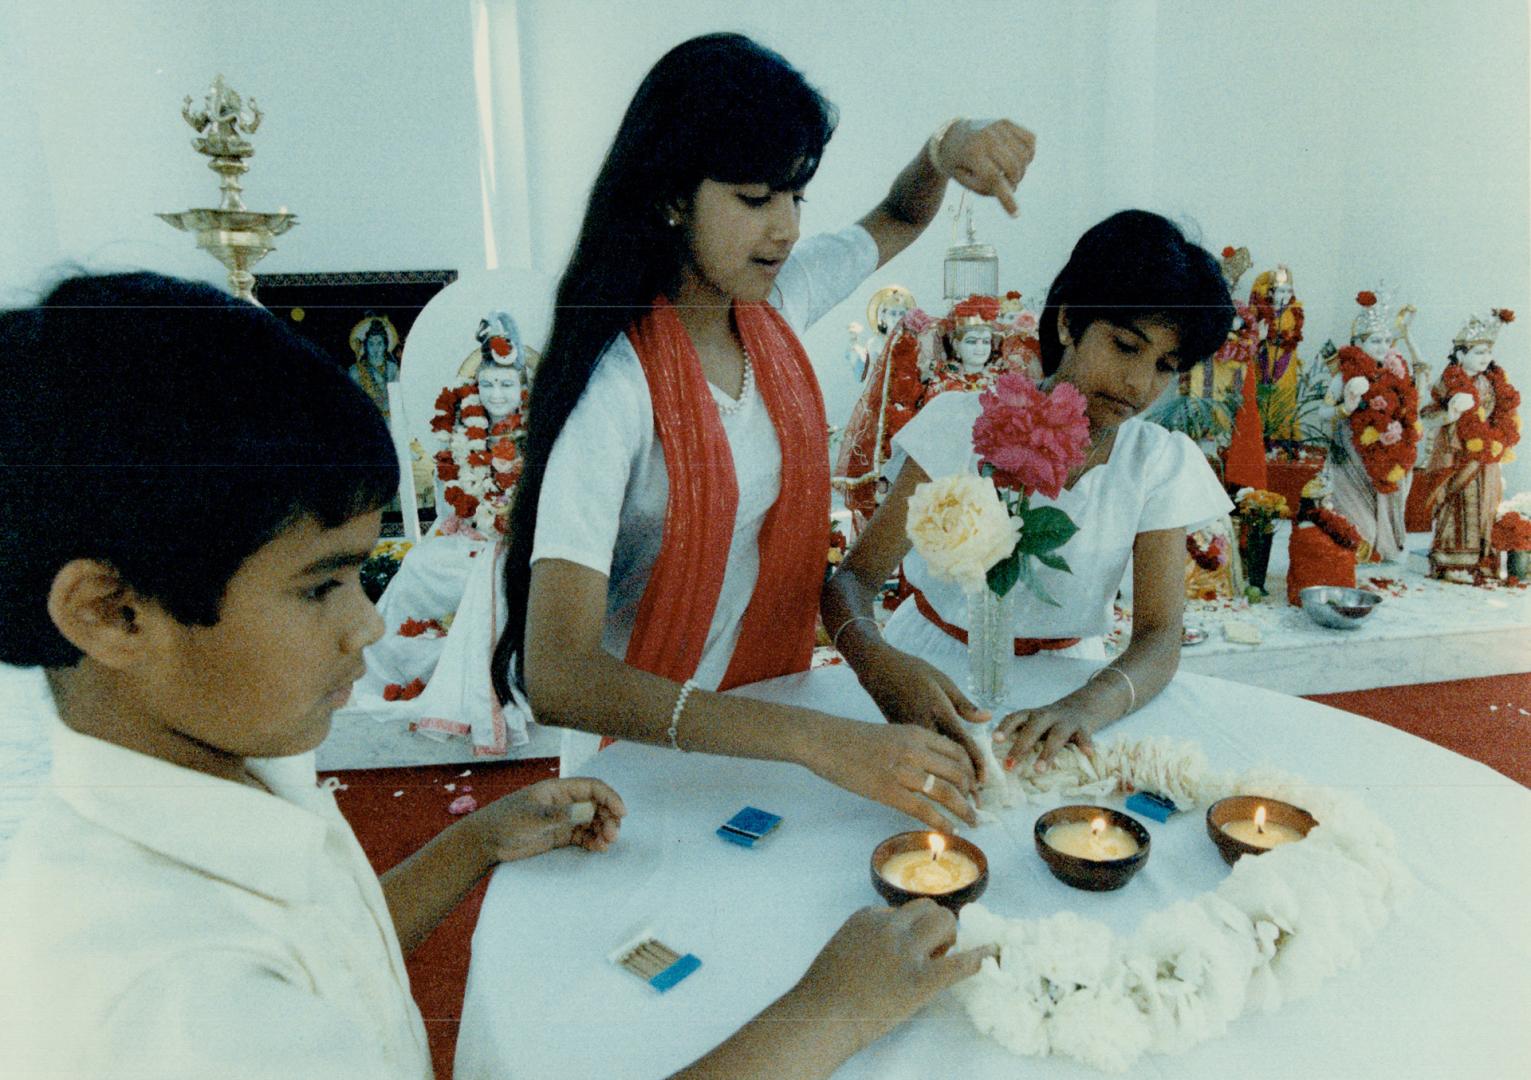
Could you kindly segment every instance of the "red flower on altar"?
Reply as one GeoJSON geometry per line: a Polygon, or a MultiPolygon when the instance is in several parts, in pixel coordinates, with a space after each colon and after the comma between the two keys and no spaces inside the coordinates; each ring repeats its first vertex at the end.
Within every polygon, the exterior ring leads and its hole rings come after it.
{"type": "Polygon", "coordinates": [[[1022,298],[1021,292],[1016,290],[1006,291],[1005,298],[1012,301],[1019,300],[1022,298]]]}
{"type": "Polygon", "coordinates": [[[1509,309],[1496,309],[1495,314],[1502,323],[1507,324],[1512,323],[1515,318],[1515,314],[1513,310],[1509,309]]]}
{"type": "Polygon", "coordinates": [[[1517,512],[1512,511],[1504,514],[1495,521],[1491,536],[1491,543],[1493,548],[1500,551],[1531,551],[1531,522],[1517,512]]]}
{"type": "Polygon", "coordinates": [[[1222,258],[1232,258],[1235,253],[1235,249],[1230,245],[1224,247],[1221,252],[1222,258]]]}
{"type": "Polygon", "coordinates": [[[1000,315],[1000,302],[996,297],[974,294],[956,304],[952,309],[951,316],[954,321],[975,316],[985,321],[995,321],[1000,315]]]}
{"type": "Polygon", "coordinates": [[[495,355],[503,357],[508,355],[510,351],[510,344],[503,336],[494,336],[489,339],[488,344],[491,350],[495,355]]]}
{"type": "Polygon", "coordinates": [[[1089,434],[1085,397],[1069,383],[1059,383],[1049,395],[1042,392],[1028,377],[1015,371],[1000,376],[990,389],[981,393],[981,413],[973,428],[973,444],[983,463],[993,467],[995,485],[1013,490],[1034,491],[1055,499],[1072,469],[1083,463],[1089,434]]]}
{"type": "Polygon", "coordinates": [[[1368,308],[1374,306],[1377,302],[1377,297],[1375,293],[1369,290],[1363,290],[1357,294],[1356,301],[1360,306],[1368,308]]]}
{"type": "MultiPolygon", "coordinates": [[[[488,437],[488,428],[475,426],[464,429],[467,440],[471,443],[477,441],[479,442],[486,441],[488,437]]],[[[488,461],[480,462],[473,462],[471,454],[469,460],[471,464],[484,464],[488,461]]]]}
{"type": "Polygon", "coordinates": [[[393,683],[387,684],[383,691],[383,697],[386,702],[411,700],[419,696],[424,690],[426,686],[425,679],[417,677],[409,683],[404,685],[393,683]]]}

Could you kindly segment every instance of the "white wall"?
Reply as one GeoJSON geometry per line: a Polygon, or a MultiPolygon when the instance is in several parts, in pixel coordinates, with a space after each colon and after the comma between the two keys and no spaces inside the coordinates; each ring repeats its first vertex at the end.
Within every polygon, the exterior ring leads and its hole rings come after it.
{"type": "MultiPolygon", "coordinates": [[[[837,228],[867,211],[935,126],[953,114],[1010,115],[1038,132],[1039,150],[1016,222],[982,206],[979,232],[1000,250],[1002,285],[1039,299],[1078,234],[1110,211],[1134,204],[1161,210],[1197,228],[1208,247],[1247,244],[1259,266],[1290,264],[1308,311],[1311,347],[1346,333],[1356,291],[1384,279],[1420,309],[1413,338],[1434,365],[1468,311],[1506,305],[1527,315],[1504,333],[1500,354],[1521,387],[1531,389],[1531,117],[1528,105],[1528,34],[1525,0],[1356,0],[1342,5],[1311,0],[967,0],[953,3],[792,0],[745,4],[708,0],[368,0],[212,5],[196,0],[0,0],[0,276],[0,301],[63,258],[95,266],[133,264],[219,281],[220,269],[151,212],[211,204],[216,188],[177,113],[182,95],[199,96],[217,71],[267,109],[245,191],[252,208],[292,207],[303,221],[261,266],[264,271],[483,267],[489,230],[499,263],[558,273],[573,241],[589,185],[634,87],[665,48],[697,32],[738,28],[783,52],[841,108],[841,126],[809,195],[804,228],[837,228]],[[480,128],[474,75],[476,17],[486,27],[491,114],[480,128]],[[480,177],[480,147],[493,144],[485,172],[495,186],[486,216],[480,177]]],[[[946,219],[806,336],[821,371],[832,420],[843,419],[856,390],[840,360],[845,328],[875,286],[897,280],[938,308],[946,219]]],[[[1531,488],[1531,448],[1509,471],[1512,487],[1531,488]]]]}
{"type": "Polygon", "coordinates": [[[190,145],[194,133],[178,115],[187,93],[199,104],[213,76],[221,72],[237,91],[255,97],[265,113],[243,188],[250,209],[292,208],[301,222],[256,269],[263,271],[435,268],[482,264],[470,27],[466,2],[421,4],[405,0],[373,0],[352,4],[267,0],[250,6],[181,0],[0,0],[0,117],[20,116],[0,127],[0,195],[5,196],[7,241],[0,243],[0,300],[36,285],[62,259],[100,269],[137,265],[223,283],[223,271],[185,235],[154,217],[154,212],[217,205],[217,178],[190,145]],[[13,215],[13,199],[34,212],[13,215]]]}

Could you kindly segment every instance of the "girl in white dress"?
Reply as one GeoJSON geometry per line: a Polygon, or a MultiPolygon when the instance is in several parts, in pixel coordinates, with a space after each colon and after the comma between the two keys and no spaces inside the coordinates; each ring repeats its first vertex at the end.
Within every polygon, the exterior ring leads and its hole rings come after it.
{"type": "Polygon", "coordinates": [[[713,691],[808,668],[828,543],[829,479],[826,422],[814,374],[795,333],[826,312],[921,233],[938,211],[949,177],[1014,209],[1012,192],[1032,157],[1032,137],[1010,122],[946,124],[897,176],[887,197],[854,227],[797,244],[800,204],[834,126],[833,108],[781,57],[738,35],[710,35],[682,43],[660,60],[638,89],[595,184],[572,260],[559,285],[553,329],[530,398],[525,469],[512,511],[504,575],[506,621],[493,666],[502,702],[519,679],[540,722],[602,736],[736,756],[795,761],[840,786],[943,828],[946,820],[926,794],[969,822],[977,768],[959,744],[920,727],[861,723],[810,710],[748,701],[713,691]],[[942,779],[938,792],[922,786],[928,774],[942,779]]]}
{"type": "MultiPolygon", "coordinates": [[[[1069,740],[1087,747],[1092,733],[1154,697],[1174,674],[1181,645],[1186,527],[1226,514],[1231,505],[1202,454],[1187,437],[1137,418],[1183,370],[1209,358],[1226,337],[1234,309],[1214,259],[1158,214],[1124,210],[1086,232],[1051,287],[1040,325],[1043,370],[1049,383],[1070,382],[1086,396],[1091,441],[1084,461],[1054,501],[1033,493],[1032,505],[1057,505],[1080,529],[1059,551],[1073,573],[1037,567],[1038,580],[1060,606],[1049,606],[1018,585],[1013,624],[1016,655],[1052,650],[1103,659],[1102,636],[1111,629],[1112,605],[1130,557],[1133,567],[1133,632],[1125,653],[1078,690],[1051,704],[1008,714],[995,729],[994,740],[1008,767],[1038,744],[1045,759],[1069,740]]],[[[980,408],[979,394],[946,394],[933,401],[893,440],[890,493],[824,591],[823,616],[845,658],[884,713],[967,740],[961,723],[989,720],[925,657],[960,654],[966,605],[960,587],[935,580],[904,534],[908,499],[918,483],[975,468],[971,431],[980,408]],[[871,613],[876,594],[900,559],[914,589],[880,633],[871,613]]]]}

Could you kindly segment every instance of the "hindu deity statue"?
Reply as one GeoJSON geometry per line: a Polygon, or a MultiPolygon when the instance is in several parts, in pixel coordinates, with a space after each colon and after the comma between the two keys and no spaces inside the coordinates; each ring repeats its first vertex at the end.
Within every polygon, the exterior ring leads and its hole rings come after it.
{"type": "Polygon", "coordinates": [[[1356,556],[1361,561],[1395,560],[1403,554],[1406,537],[1405,508],[1423,425],[1419,417],[1419,399],[1408,362],[1395,345],[1406,336],[1407,318],[1395,323],[1387,299],[1368,289],[1356,295],[1360,310],[1353,320],[1349,344],[1338,351],[1333,360],[1336,370],[1326,396],[1336,409],[1336,444],[1343,449],[1326,462],[1335,510],[1351,522],[1362,536],[1356,556]]]}
{"type": "Polygon", "coordinates": [[[439,486],[437,505],[449,507],[452,512],[439,528],[446,533],[465,530],[480,537],[491,537],[504,532],[510,496],[521,474],[524,431],[522,418],[528,394],[526,358],[515,322],[508,312],[494,311],[481,319],[476,335],[479,344],[459,368],[457,385],[442,388],[430,428],[444,446],[435,456],[439,486]]]}
{"type": "Polygon", "coordinates": [[[1259,384],[1275,388],[1269,393],[1268,404],[1262,412],[1266,434],[1274,441],[1295,443],[1301,435],[1298,417],[1298,388],[1302,363],[1296,352],[1303,337],[1304,314],[1301,302],[1295,298],[1292,276],[1287,266],[1279,265],[1273,270],[1265,271],[1257,276],[1250,294],[1249,306],[1253,311],[1258,342],[1259,384]]]}
{"type": "Polygon", "coordinates": [[[947,318],[942,321],[944,355],[925,389],[921,405],[942,393],[954,390],[973,391],[985,389],[1002,371],[999,346],[1005,334],[1001,321],[1001,301],[993,296],[973,295],[956,303],[947,318]]]}
{"type": "Polygon", "coordinates": [[[878,484],[883,464],[887,461],[892,437],[915,415],[933,366],[933,344],[925,333],[934,320],[916,307],[911,292],[894,284],[875,291],[868,304],[867,319],[874,332],[865,344],[855,339],[846,356],[856,365],[862,348],[868,357],[862,390],[844,430],[834,468],[833,483],[842,494],[857,529],[871,516],[880,500],[878,484]]]}
{"type": "Polygon", "coordinates": [[[387,384],[398,381],[400,364],[399,353],[400,341],[398,332],[391,320],[385,315],[377,315],[369,312],[353,326],[348,336],[349,344],[355,360],[348,372],[352,381],[366,392],[387,419],[389,415],[387,384]]]}
{"type": "Polygon", "coordinates": [[[1503,494],[1502,465],[1514,459],[1513,449],[1520,437],[1519,394],[1495,359],[1494,351],[1499,331],[1514,319],[1513,311],[1493,308],[1488,315],[1472,315],[1457,333],[1445,368],[1431,392],[1432,401],[1421,411],[1443,417],[1429,461],[1429,468],[1451,470],[1430,496],[1434,529],[1430,558],[1432,576],[1470,584],[1479,573],[1492,571],[1496,560],[1491,541],[1494,519],[1503,494]]]}
{"type": "Polygon", "coordinates": [[[870,368],[880,357],[886,347],[889,336],[907,313],[915,308],[915,300],[912,293],[902,286],[896,284],[883,287],[874,292],[869,300],[866,312],[867,326],[872,328],[864,339],[861,323],[849,323],[850,340],[846,352],[846,358],[856,373],[858,381],[864,381],[870,373],[870,368]]]}

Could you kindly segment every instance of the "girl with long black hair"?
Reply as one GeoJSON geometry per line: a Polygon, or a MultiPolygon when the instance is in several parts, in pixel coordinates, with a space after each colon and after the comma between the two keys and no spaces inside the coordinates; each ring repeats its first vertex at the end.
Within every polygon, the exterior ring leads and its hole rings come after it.
{"type": "Polygon", "coordinates": [[[855,226],[797,244],[800,205],[836,123],[834,109],[779,55],[738,34],[713,34],[683,42],[659,61],[637,90],[593,188],[575,252],[559,284],[553,330],[531,395],[525,472],[513,506],[504,576],[506,624],[492,667],[501,701],[520,683],[539,721],[598,735],[730,755],[793,761],[840,786],[946,829],[941,807],[970,823],[981,756],[960,725],[868,724],[813,711],[728,697],[714,691],[808,668],[828,535],[829,483],[825,415],[813,370],[796,335],[916,238],[938,213],[949,178],[1014,210],[1013,190],[1033,156],[1033,136],[1010,122],[945,124],[896,177],[887,196],[855,226]]]}

